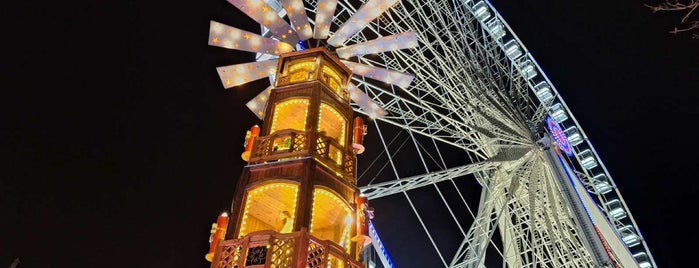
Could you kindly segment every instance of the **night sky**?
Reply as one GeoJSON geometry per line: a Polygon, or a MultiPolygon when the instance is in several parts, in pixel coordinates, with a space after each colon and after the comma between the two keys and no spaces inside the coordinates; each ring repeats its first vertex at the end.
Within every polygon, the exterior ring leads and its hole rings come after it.
{"type": "MultiPolygon", "coordinates": [[[[3,80],[0,183],[0,267],[8,267],[16,257],[21,259],[18,267],[209,267],[203,256],[208,250],[209,229],[218,214],[229,208],[244,161],[240,159],[244,134],[250,126],[261,122],[243,105],[267,85],[265,79],[230,90],[223,89],[214,67],[252,61],[254,54],[226,51],[206,45],[210,19],[251,31],[259,30],[256,24],[224,0],[200,1],[113,1],[26,3],[5,6],[2,12],[3,58],[0,62],[3,80]]],[[[698,189],[696,128],[699,96],[699,41],[667,33],[680,20],[680,15],[651,13],[640,1],[499,1],[492,2],[535,58],[573,112],[612,175],[643,234],[659,267],[681,267],[697,253],[691,245],[699,238],[692,226],[698,189]]],[[[387,246],[399,268],[409,268],[418,252],[399,252],[398,237],[386,237],[387,246]]]]}

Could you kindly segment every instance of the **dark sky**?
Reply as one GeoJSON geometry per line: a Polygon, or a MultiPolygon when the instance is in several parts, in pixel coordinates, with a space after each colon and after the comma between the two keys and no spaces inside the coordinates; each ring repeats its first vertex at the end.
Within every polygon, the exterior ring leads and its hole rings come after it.
{"type": "MultiPolygon", "coordinates": [[[[207,45],[209,19],[254,31],[258,26],[224,0],[200,1],[113,1],[26,3],[2,8],[3,57],[1,61],[3,82],[1,139],[2,159],[0,182],[0,267],[8,267],[14,258],[20,257],[20,267],[209,267],[204,259],[211,221],[230,206],[234,188],[244,162],[240,158],[244,131],[259,120],[243,105],[266,85],[263,80],[228,91],[222,88],[214,67],[252,61],[253,54],[225,52],[207,45]]],[[[699,239],[692,227],[698,190],[696,129],[699,95],[699,41],[666,33],[680,17],[672,14],[653,14],[638,1],[502,1],[492,1],[552,81],[591,140],[615,180],[660,267],[678,267],[695,254],[695,249],[686,245],[699,239]]],[[[397,264],[410,268],[410,260],[393,257],[397,264]]]]}

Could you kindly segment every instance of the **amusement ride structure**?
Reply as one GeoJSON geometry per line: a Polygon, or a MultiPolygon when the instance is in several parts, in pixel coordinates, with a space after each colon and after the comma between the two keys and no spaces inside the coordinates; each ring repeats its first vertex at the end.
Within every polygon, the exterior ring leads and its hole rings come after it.
{"type": "Polygon", "coordinates": [[[248,130],[241,157],[246,161],[230,211],[220,215],[213,226],[207,258],[213,267],[395,267],[390,255],[399,251],[410,251],[414,267],[656,267],[651,252],[605,165],[557,90],[522,43],[488,1],[390,0],[351,1],[347,0],[227,0],[231,4],[262,26],[260,32],[250,32],[211,20],[208,45],[256,54],[255,62],[215,67],[226,90],[267,77],[271,83],[246,105],[262,121],[248,130]],[[406,243],[384,245],[379,237],[383,226],[405,234],[406,243]],[[387,217],[387,210],[407,210],[414,224],[387,217]]]}

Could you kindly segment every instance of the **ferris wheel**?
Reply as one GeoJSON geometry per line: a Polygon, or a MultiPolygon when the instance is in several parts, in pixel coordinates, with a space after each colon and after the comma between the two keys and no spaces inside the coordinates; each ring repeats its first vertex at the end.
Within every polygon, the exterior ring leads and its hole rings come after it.
{"type": "MultiPolygon", "coordinates": [[[[550,80],[504,20],[488,1],[388,0],[351,1],[347,0],[227,0],[234,6],[261,25],[259,33],[248,32],[215,21],[211,22],[209,45],[257,53],[255,62],[216,67],[225,89],[266,78],[273,82],[277,59],[281,53],[321,46],[333,51],[354,74],[348,90],[355,111],[366,116],[371,122],[365,142],[366,152],[358,159],[357,184],[376,210],[372,228],[374,246],[383,267],[532,267],[657,267],[650,251],[610,174],[579,124],[550,80]]],[[[262,119],[269,90],[260,88],[258,95],[246,104],[253,114],[262,119]]]]}

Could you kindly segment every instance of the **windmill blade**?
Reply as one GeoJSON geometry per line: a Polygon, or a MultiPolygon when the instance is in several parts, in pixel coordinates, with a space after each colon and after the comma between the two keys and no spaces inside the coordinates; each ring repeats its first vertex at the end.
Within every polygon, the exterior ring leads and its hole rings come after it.
{"type": "Polygon", "coordinates": [[[326,39],[329,34],[329,29],[331,21],[334,15],[337,4],[337,0],[319,0],[316,8],[315,25],[314,30],[314,34],[313,38],[318,39],[326,39]]]}
{"type": "Polygon", "coordinates": [[[410,84],[414,78],[414,75],[399,72],[391,70],[358,63],[347,61],[342,60],[343,63],[355,74],[381,81],[391,84],[396,85],[403,88],[407,88],[410,84]]]}
{"type": "Polygon", "coordinates": [[[211,20],[210,24],[209,39],[209,45],[214,46],[231,49],[245,51],[276,55],[293,51],[294,47],[290,45],[271,38],[264,37],[254,33],[246,31],[217,22],[211,20]]]}
{"type": "Polygon", "coordinates": [[[258,23],[269,29],[272,34],[279,38],[283,42],[294,45],[299,41],[298,37],[295,32],[288,23],[281,18],[269,5],[262,0],[229,0],[227,1],[243,12],[258,23]]]}
{"type": "Polygon", "coordinates": [[[351,82],[348,86],[348,90],[350,94],[350,99],[359,106],[361,110],[365,112],[370,118],[375,119],[385,116],[387,112],[383,109],[375,102],[365,93],[355,85],[351,82]]]}
{"type": "Polygon", "coordinates": [[[273,85],[271,85],[261,92],[255,97],[253,99],[246,103],[246,105],[259,119],[263,120],[266,108],[273,85]]]}
{"type": "Polygon", "coordinates": [[[336,47],[337,47],[343,44],[351,37],[365,27],[370,22],[396,3],[399,0],[371,0],[366,3],[353,15],[328,39],[328,43],[336,47]]]}
{"type": "Polygon", "coordinates": [[[304,7],[303,0],[282,0],[281,3],[285,9],[287,13],[293,28],[296,32],[301,40],[306,40],[311,39],[313,35],[311,27],[304,7]]]}
{"type": "Polygon", "coordinates": [[[336,51],[339,57],[345,59],[355,56],[359,56],[369,54],[373,54],[388,51],[392,51],[407,48],[413,48],[418,45],[416,31],[408,31],[403,33],[379,38],[366,42],[339,48],[336,51]]]}
{"type": "Polygon", "coordinates": [[[217,67],[216,69],[223,84],[226,89],[260,79],[275,74],[277,65],[278,59],[247,63],[217,67]]]}

